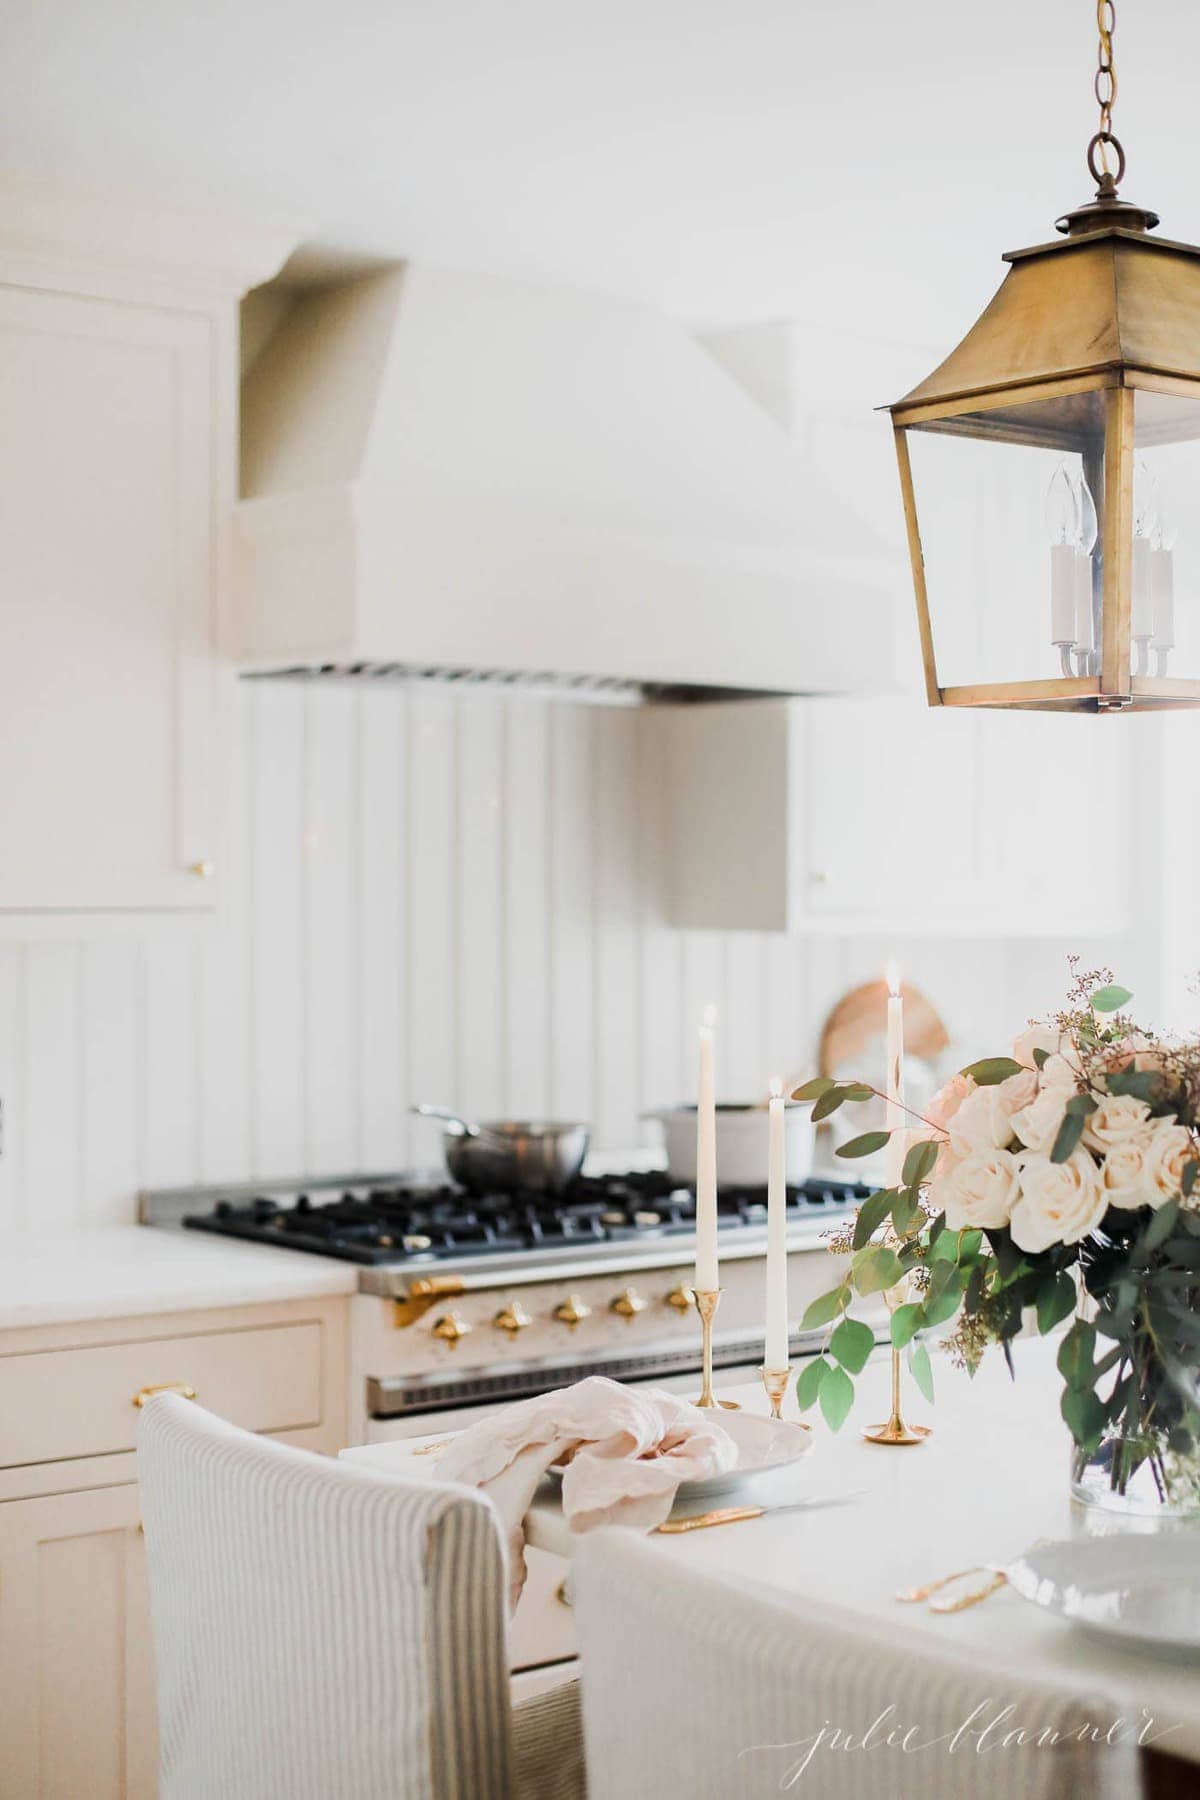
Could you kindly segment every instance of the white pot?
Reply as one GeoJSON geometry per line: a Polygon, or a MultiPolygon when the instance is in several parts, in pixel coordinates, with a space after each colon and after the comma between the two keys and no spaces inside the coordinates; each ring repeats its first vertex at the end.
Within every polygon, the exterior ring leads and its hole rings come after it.
{"type": "MultiPolygon", "coordinates": [[[[718,1186],[766,1188],[768,1173],[769,1117],[764,1105],[720,1103],[716,1109],[716,1141],[718,1186]]],[[[695,1105],[661,1109],[646,1115],[662,1124],[670,1178],[683,1186],[695,1186],[697,1171],[697,1132],[695,1105]]],[[[785,1147],[786,1177],[789,1185],[800,1185],[811,1173],[815,1136],[808,1107],[789,1106],[785,1110],[785,1147]]]]}

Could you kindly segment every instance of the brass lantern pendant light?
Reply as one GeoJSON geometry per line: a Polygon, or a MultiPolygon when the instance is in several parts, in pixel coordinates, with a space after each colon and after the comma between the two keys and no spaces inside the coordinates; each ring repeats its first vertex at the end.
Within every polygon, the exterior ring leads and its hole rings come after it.
{"type": "Polygon", "coordinates": [[[1094,85],[1101,121],[1086,153],[1096,198],[1056,222],[1062,239],[1006,254],[1009,272],[987,309],[953,353],[892,408],[929,704],[1099,712],[1200,706],[1200,248],[1151,236],[1158,215],[1117,198],[1126,157],[1110,126],[1117,85],[1112,48],[1115,7],[1099,0],[1100,55],[1094,85]]]}

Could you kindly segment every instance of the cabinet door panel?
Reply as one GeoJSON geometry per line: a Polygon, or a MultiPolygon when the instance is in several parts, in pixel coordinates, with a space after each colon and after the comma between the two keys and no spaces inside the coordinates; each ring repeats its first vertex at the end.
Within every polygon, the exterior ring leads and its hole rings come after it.
{"type": "Polygon", "coordinates": [[[200,315],[173,314],[79,297],[0,290],[0,845],[0,909],[46,909],[198,906],[210,904],[209,885],[188,870],[211,855],[210,736],[214,722],[212,428],[210,324],[200,315]]]}
{"type": "Polygon", "coordinates": [[[0,1505],[0,1692],[0,1792],[40,1800],[149,1800],[155,1792],[156,1749],[151,1634],[136,1486],[124,1486],[0,1505]]]}
{"type": "Polygon", "coordinates": [[[812,915],[851,918],[861,914],[901,923],[951,911],[965,903],[972,881],[976,822],[973,794],[972,719],[943,709],[934,714],[908,699],[874,698],[812,701],[808,706],[804,779],[807,821],[807,889],[801,906],[812,915]]]}

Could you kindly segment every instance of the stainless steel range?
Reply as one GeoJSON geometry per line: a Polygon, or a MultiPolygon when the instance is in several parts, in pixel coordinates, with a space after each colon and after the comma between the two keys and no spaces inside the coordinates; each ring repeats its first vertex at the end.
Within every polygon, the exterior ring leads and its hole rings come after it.
{"type": "MultiPolygon", "coordinates": [[[[143,1219],[357,1263],[360,1293],[353,1302],[354,1436],[368,1442],[437,1429],[448,1412],[456,1425],[499,1402],[547,1390],[593,1372],[691,1389],[699,1371],[699,1329],[689,1293],[694,1249],[695,1195],[657,1171],[581,1177],[560,1194],[518,1193],[475,1196],[442,1182],[401,1175],[355,1175],[247,1186],[149,1192],[142,1197],[143,1219]]],[[[717,1367],[754,1369],[761,1362],[766,1204],[763,1190],[723,1187],[719,1199],[723,1297],[714,1337],[717,1367]]],[[[823,1239],[871,1190],[831,1178],[788,1189],[792,1318],[832,1281],[823,1239]]],[[[813,1349],[820,1336],[793,1334],[793,1350],[813,1349]]]]}

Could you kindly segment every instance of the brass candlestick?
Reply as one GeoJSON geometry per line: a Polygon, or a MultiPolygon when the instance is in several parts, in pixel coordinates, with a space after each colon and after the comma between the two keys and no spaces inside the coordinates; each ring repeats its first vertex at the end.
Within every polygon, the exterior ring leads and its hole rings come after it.
{"type": "MultiPolygon", "coordinates": [[[[760,1375],[770,1403],[772,1420],[782,1419],[782,1402],[790,1376],[790,1367],[772,1370],[763,1365],[760,1369],[760,1375]]],[[[806,1425],[802,1425],[805,1430],[810,1428],[806,1425]]]]}
{"type": "Polygon", "coordinates": [[[712,1339],[713,1319],[720,1303],[722,1289],[718,1287],[711,1290],[693,1289],[693,1295],[702,1326],[702,1391],[695,1404],[702,1408],[723,1407],[730,1410],[738,1410],[738,1403],[715,1398],[712,1386],[712,1339]]]}
{"type": "Polygon", "coordinates": [[[891,1415],[885,1423],[863,1428],[862,1435],[866,1441],[878,1444],[905,1446],[920,1444],[931,1434],[932,1427],[908,1425],[903,1416],[901,1406],[901,1352],[893,1347],[891,1355],[891,1415]]]}

